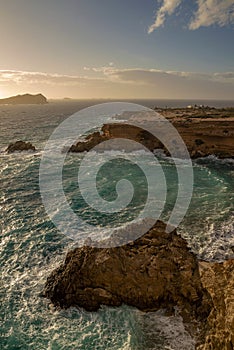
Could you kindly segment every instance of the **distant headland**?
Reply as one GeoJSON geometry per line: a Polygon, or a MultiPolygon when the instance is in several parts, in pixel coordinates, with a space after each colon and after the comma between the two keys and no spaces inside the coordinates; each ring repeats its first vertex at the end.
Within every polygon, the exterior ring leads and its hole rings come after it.
{"type": "Polygon", "coordinates": [[[33,94],[25,94],[21,95],[18,95],[3,99],[0,99],[0,104],[11,104],[15,105],[20,104],[44,104],[48,103],[47,98],[41,94],[31,95],[33,94]]]}

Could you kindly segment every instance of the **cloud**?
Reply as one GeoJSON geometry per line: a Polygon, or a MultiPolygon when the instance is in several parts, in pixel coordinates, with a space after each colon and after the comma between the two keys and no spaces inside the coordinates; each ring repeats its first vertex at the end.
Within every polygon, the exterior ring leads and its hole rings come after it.
{"type": "Polygon", "coordinates": [[[189,29],[194,30],[200,28],[202,25],[207,27],[214,24],[221,26],[221,27],[234,22],[234,0],[198,0],[198,9],[194,16],[192,21],[189,26],[189,29]]]}
{"type": "Polygon", "coordinates": [[[223,73],[214,73],[214,77],[218,79],[224,79],[230,81],[232,81],[234,84],[234,72],[225,72],[223,73]]]}
{"type": "Polygon", "coordinates": [[[99,68],[91,68],[89,69],[95,72],[102,72],[106,79],[110,80],[114,82],[130,83],[134,84],[138,83],[145,84],[157,84],[157,78],[164,79],[164,80],[169,79],[171,80],[181,78],[184,82],[190,80],[201,81],[210,81],[224,83],[234,83],[234,72],[222,72],[224,73],[217,72],[208,74],[206,73],[189,72],[183,71],[166,71],[155,69],[130,68],[126,69],[121,69],[110,67],[101,67],[99,68]]]}
{"type": "Polygon", "coordinates": [[[233,83],[234,85],[234,72],[224,72],[222,73],[218,72],[207,74],[208,73],[186,72],[168,71],[167,73],[173,74],[178,76],[185,77],[190,80],[193,79],[201,81],[211,81],[225,83],[233,83]]]}
{"type": "Polygon", "coordinates": [[[94,75],[88,76],[82,76],[64,75],[51,73],[37,72],[32,72],[12,70],[0,70],[0,83],[8,83],[20,85],[25,84],[29,85],[34,84],[60,85],[65,86],[82,85],[94,82],[106,82],[142,84],[156,84],[158,78],[167,80],[169,78],[172,80],[178,78],[186,80],[213,81],[225,83],[234,83],[234,72],[217,72],[208,74],[182,71],[166,71],[155,69],[129,68],[125,69],[121,69],[108,65],[110,66],[94,67],[84,67],[84,71],[88,71],[94,75]]]}
{"type": "Polygon", "coordinates": [[[114,84],[120,87],[128,86],[128,89],[133,91],[136,90],[141,91],[144,95],[144,91],[155,92],[159,98],[163,98],[167,97],[174,98],[198,98],[230,98],[231,100],[234,93],[234,72],[227,72],[203,73],[180,71],[166,71],[155,69],[149,69],[135,68],[121,69],[114,67],[89,68],[91,71],[100,73],[101,71],[107,82],[114,84]]]}
{"type": "Polygon", "coordinates": [[[105,75],[109,75],[109,73],[115,72],[116,69],[114,64],[115,63],[111,62],[109,64],[104,66],[98,67],[89,67],[85,66],[83,69],[86,71],[98,73],[101,73],[105,75]]]}
{"type": "Polygon", "coordinates": [[[148,32],[149,33],[151,33],[156,29],[164,24],[166,17],[166,15],[172,15],[178,6],[181,4],[182,0],[164,0],[162,5],[157,12],[156,15],[154,23],[149,27],[148,32]]]}
{"type": "Polygon", "coordinates": [[[153,69],[138,69],[117,69],[114,71],[108,73],[108,78],[114,83],[132,85],[128,89],[133,91],[136,90],[140,91],[145,97],[145,91],[148,91],[148,97],[157,96],[156,98],[166,98],[183,99],[192,98],[207,99],[211,98],[222,99],[233,99],[234,91],[234,72],[216,73],[211,74],[188,72],[164,71],[153,69]]]}
{"type": "MultiPolygon", "coordinates": [[[[189,30],[195,30],[203,26],[207,27],[215,24],[221,27],[230,24],[234,24],[234,0],[196,0],[197,10],[192,15],[192,19],[188,26],[189,30]]],[[[161,6],[156,13],[155,22],[149,27],[148,32],[149,34],[164,24],[166,17],[172,15],[181,3],[183,3],[183,0],[164,0],[161,6]]]]}
{"type": "Polygon", "coordinates": [[[40,72],[16,71],[18,70],[0,70],[0,83],[7,83],[20,85],[27,84],[25,85],[39,84],[54,85],[58,86],[59,85],[66,86],[79,85],[83,85],[91,81],[96,80],[94,81],[102,79],[98,77],[93,78],[84,76],[74,76],[57,74],[40,72]]]}
{"type": "Polygon", "coordinates": [[[32,72],[12,70],[0,70],[0,86],[4,85],[4,90],[13,91],[20,93],[23,91],[41,91],[50,96],[56,97],[61,96],[68,96],[84,98],[89,98],[94,97],[103,98],[107,97],[118,98],[178,98],[182,99],[191,98],[203,98],[232,99],[234,94],[234,72],[216,72],[211,74],[180,71],[165,71],[156,69],[128,68],[122,69],[109,65],[101,67],[86,67],[84,70],[88,72],[89,76],[74,76],[40,72],[32,72]]]}

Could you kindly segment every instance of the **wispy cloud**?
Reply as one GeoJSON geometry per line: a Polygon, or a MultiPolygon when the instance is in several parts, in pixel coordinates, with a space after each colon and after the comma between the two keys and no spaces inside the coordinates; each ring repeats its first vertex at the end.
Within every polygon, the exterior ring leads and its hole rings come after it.
{"type": "MultiPolygon", "coordinates": [[[[207,27],[215,24],[221,27],[230,24],[234,24],[234,0],[197,0],[196,2],[197,8],[192,15],[192,19],[188,26],[189,30],[195,30],[203,26],[207,27]]],[[[157,10],[154,23],[149,27],[148,31],[149,35],[151,33],[164,24],[166,17],[172,15],[179,6],[179,5],[183,3],[183,0],[164,0],[160,8],[157,10]]]]}
{"type": "Polygon", "coordinates": [[[221,98],[232,99],[234,94],[234,72],[216,72],[211,74],[180,71],[166,71],[155,69],[131,68],[121,69],[109,64],[110,65],[99,67],[85,67],[84,70],[89,76],[83,75],[75,76],[38,72],[31,72],[12,70],[0,70],[0,85],[8,88],[12,91],[39,91],[46,92],[51,96],[62,96],[66,95],[75,97],[82,96],[88,97],[92,96],[99,97],[103,97],[107,96],[121,98],[186,98],[221,98]]]}
{"type": "Polygon", "coordinates": [[[221,27],[234,22],[234,0],[198,0],[198,9],[194,16],[192,21],[189,26],[189,29],[194,30],[200,28],[202,25],[207,27],[214,24],[221,26],[221,27]]]}
{"type": "Polygon", "coordinates": [[[111,72],[114,72],[116,70],[115,65],[113,62],[108,63],[110,64],[104,66],[98,67],[88,67],[86,66],[83,68],[85,72],[86,71],[100,73],[104,73],[102,74],[107,75],[111,72]]]}
{"type": "Polygon", "coordinates": [[[190,80],[209,81],[234,84],[234,72],[223,72],[207,73],[187,72],[179,71],[181,72],[174,71],[166,72],[172,74],[182,77],[184,77],[190,80]]]}
{"type": "Polygon", "coordinates": [[[196,80],[217,81],[225,83],[234,83],[234,72],[217,72],[208,74],[206,73],[200,73],[181,71],[166,71],[155,69],[129,68],[123,69],[108,65],[109,66],[95,67],[84,67],[84,70],[90,72],[92,76],[81,76],[65,75],[40,72],[32,72],[12,70],[0,70],[0,83],[13,83],[18,85],[25,84],[42,84],[70,86],[75,85],[81,85],[95,81],[106,82],[110,81],[112,82],[152,84],[153,83],[157,84],[157,78],[168,78],[173,79],[173,77],[179,77],[185,80],[196,80]]]}
{"type": "Polygon", "coordinates": [[[234,72],[227,72],[219,73],[221,72],[209,73],[190,72],[182,71],[166,71],[155,69],[129,68],[125,69],[121,69],[114,67],[106,66],[101,67],[96,67],[88,68],[90,71],[102,73],[106,79],[118,82],[126,82],[135,84],[138,82],[145,84],[157,84],[157,78],[161,77],[167,78],[174,79],[174,77],[179,77],[185,80],[208,81],[227,83],[234,83],[234,72]]]}
{"type": "Polygon", "coordinates": [[[164,24],[165,20],[167,15],[172,15],[176,9],[180,4],[183,1],[181,0],[164,0],[162,5],[157,12],[156,15],[154,23],[149,27],[148,32],[149,33],[151,33],[156,29],[164,24]]]}
{"type": "Polygon", "coordinates": [[[94,80],[98,80],[102,79],[98,77],[93,78],[85,76],[79,76],[65,75],[49,73],[39,72],[18,71],[16,70],[0,70],[0,83],[7,83],[20,85],[25,84],[29,85],[32,84],[41,84],[69,86],[76,85],[82,85],[90,81],[94,80]]]}

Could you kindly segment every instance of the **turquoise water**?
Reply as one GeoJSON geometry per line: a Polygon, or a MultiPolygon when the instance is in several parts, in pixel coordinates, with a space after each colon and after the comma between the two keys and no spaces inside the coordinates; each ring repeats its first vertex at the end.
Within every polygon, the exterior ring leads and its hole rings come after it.
{"type": "MultiPolygon", "coordinates": [[[[55,310],[48,301],[40,296],[47,277],[53,269],[61,263],[72,244],[68,238],[59,232],[47,216],[41,200],[38,182],[40,159],[46,141],[53,129],[65,118],[79,109],[88,106],[89,102],[80,102],[78,106],[74,103],[63,103],[44,106],[2,106],[0,112],[1,142],[0,146],[2,150],[12,141],[24,139],[33,143],[39,151],[35,154],[26,153],[9,155],[0,153],[1,205],[0,203],[1,252],[0,259],[2,279],[1,290],[1,345],[3,349],[88,349],[119,349],[139,350],[148,349],[194,350],[194,342],[186,332],[179,316],[165,317],[163,312],[146,314],[130,307],[110,308],[104,307],[96,313],[90,313],[73,308],[65,311],[55,310]]],[[[191,247],[200,257],[210,260],[222,260],[233,255],[231,248],[234,244],[233,215],[234,191],[234,160],[219,160],[214,157],[194,161],[194,173],[195,179],[194,192],[190,207],[178,231],[186,238],[191,247]]],[[[114,187],[116,179],[112,176],[119,168],[134,183],[135,197],[129,208],[117,216],[107,216],[94,212],[83,202],[76,185],[77,168],[81,159],[81,155],[68,155],[64,169],[64,189],[73,209],[92,224],[102,225],[111,229],[120,222],[125,222],[134,218],[142,207],[147,194],[144,177],[137,167],[127,163],[123,164],[120,158],[103,168],[98,177],[98,187],[105,199],[112,200],[114,187]]],[[[175,201],[177,188],[175,167],[168,157],[159,157],[167,180],[168,188],[168,198],[161,218],[167,219],[175,201]]],[[[101,163],[101,154],[96,160],[101,163]]]]}

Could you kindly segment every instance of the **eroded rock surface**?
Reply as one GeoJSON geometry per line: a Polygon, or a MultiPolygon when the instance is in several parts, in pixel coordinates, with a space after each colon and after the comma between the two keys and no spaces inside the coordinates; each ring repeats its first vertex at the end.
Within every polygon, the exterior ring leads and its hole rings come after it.
{"type": "Polygon", "coordinates": [[[46,284],[44,294],[56,305],[67,308],[73,305],[83,307],[88,310],[97,310],[101,304],[114,306],[118,306],[124,303],[138,308],[145,311],[162,308],[171,309],[176,305],[181,308],[183,317],[187,319],[193,317],[204,318],[209,314],[210,306],[209,296],[202,286],[199,274],[199,269],[197,259],[187,246],[186,241],[174,232],[170,233],[165,232],[166,224],[158,222],[151,230],[140,238],[133,242],[123,246],[114,248],[106,248],[86,247],[78,248],[68,253],[64,264],[52,273],[49,277],[46,284]]]}
{"type": "Polygon", "coordinates": [[[209,293],[212,299],[213,306],[207,321],[204,325],[203,331],[204,331],[202,344],[196,348],[199,350],[234,350],[234,258],[223,263],[215,263],[201,262],[199,263],[202,283],[204,287],[209,293]]]}
{"type": "MultiPolygon", "coordinates": [[[[162,115],[172,123],[179,133],[186,145],[191,157],[196,158],[211,155],[215,155],[221,158],[234,157],[234,109],[223,110],[199,111],[200,115],[195,111],[187,111],[183,109],[171,110],[165,110],[158,110],[162,115]]],[[[79,152],[88,151],[98,144],[110,139],[125,138],[141,143],[151,151],[163,147],[167,154],[167,150],[157,138],[144,129],[144,121],[141,128],[131,124],[131,116],[128,122],[123,122],[104,124],[100,132],[96,132],[90,135],[83,141],[78,142],[70,148],[70,152],[79,152]]],[[[177,146],[177,139],[173,140],[175,149],[177,146]]],[[[99,150],[105,150],[105,145],[103,145],[99,150]]],[[[178,144],[178,153],[180,147],[178,144]]],[[[121,143],[119,145],[121,150],[121,143]]],[[[133,116],[133,121],[135,116],[133,116]]]]}
{"type": "Polygon", "coordinates": [[[112,306],[119,306],[123,303],[133,306],[146,312],[164,308],[173,314],[174,306],[178,306],[186,326],[197,342],[196,350],[233,350],[234,338],[234,260],[229,260],[223,263],[198,262],[195,255],[188,248],[185,240],[178,235],[175,230],[171,233],[165,233],[166,224],[158,221],[152,229],[135,241],[123,246],[114,248],[100,248],[87,246],[73,250],[68,253],[64,263],[48,277],[44,291],[44,296],[50,299],[54,305],[66,308],[73,306],[79,306],[91,311],[97,310],[102,304],[112,306]]]}

